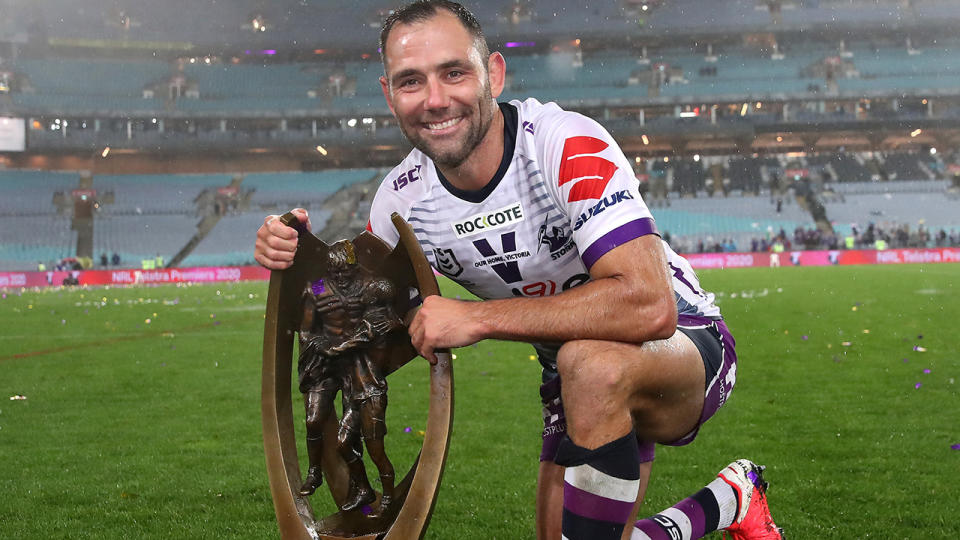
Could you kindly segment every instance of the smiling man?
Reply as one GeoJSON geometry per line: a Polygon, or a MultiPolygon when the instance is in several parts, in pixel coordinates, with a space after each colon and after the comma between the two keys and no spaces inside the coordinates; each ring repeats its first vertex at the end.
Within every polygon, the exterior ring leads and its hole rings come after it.
{"type": "MultiPolygon", "coordinates": [[[[395,246],[399,238],[389,219],[395,211],[413,225],[417,238],[434,267],[484,300],[477,302],[427,297],[408,328],[414,347],[433,363],[435,349],[466,346],[489,338],[533,343],[543,368],[544,428],[537,496],[537,537],[543,539],[696,538],[723,528],[739,539],[781,538],[767,507],[762,468],[747,460],[735,460],[702,490],[652,518],[629,524],[642,499],[652,465],[654,444],[686,445],[729,397],[736,381],[735,343],[709,293],[701,289],[692,267],[660,239],[652,216],[641,198],[631,165],[610,135],[594,120],[533,99],[496,103],[504,87],[506,65],[501,53],[490,53],[478,21],[461,5],[444,0],[426,0],[407,5],[386,19],[380,36],[385,75],[380,80],[385,99],[414,150],[384,179],[373,201],[368,229],[395,246]]],[[[296,232],[269,216],[259,231],[254,256],[269,269],[289,267],[296,245],[296,232]]]]}

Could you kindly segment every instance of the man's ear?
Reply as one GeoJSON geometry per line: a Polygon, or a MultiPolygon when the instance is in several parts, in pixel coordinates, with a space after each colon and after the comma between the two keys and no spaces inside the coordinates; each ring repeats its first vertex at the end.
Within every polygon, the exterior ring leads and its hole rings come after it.
{"type": "Polygon", "coordinates": [[[385,100],[393,115],[396,116],[393,105],[392,101],[392,97],[390,91],[389,84],[385,76],[380,76],[379,80],[385,100]]]}
{"type": "Polygon", "coordinates": [[[488,75],[490,83],[491,93],[494,98],[498,98],[504,89],[505,83],[506,67],[504,57],[498,52],[494,52],[489,55],[487,65],[488,75]]]}

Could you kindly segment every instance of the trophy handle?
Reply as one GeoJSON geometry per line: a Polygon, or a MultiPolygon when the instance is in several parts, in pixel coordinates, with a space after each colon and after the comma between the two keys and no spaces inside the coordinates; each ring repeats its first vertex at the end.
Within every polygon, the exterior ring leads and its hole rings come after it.
{"type": "MultiPolygon", "coordinates": [[[[430,379],[431,390],[427,424],[423,446],[416,463],[416,471],[407,497],[407,501],[429,501],[429,504],[405,504],[401,509],[397,519],[386,535],[385,540],[403,540],[423,537],[432,514],[440,484],[449,448],[449,442],[453,418],[453,374],[450,352],[446,349],[435,353],[439,362],[431,366],[430,379]]],[[[400,236],[400,243],[404,246],[413,265],[419,290],[422,298],[440,293],[436,278],[409,224],[404,221],[399,214],[393,212],[391,219],[400,236]]]]}

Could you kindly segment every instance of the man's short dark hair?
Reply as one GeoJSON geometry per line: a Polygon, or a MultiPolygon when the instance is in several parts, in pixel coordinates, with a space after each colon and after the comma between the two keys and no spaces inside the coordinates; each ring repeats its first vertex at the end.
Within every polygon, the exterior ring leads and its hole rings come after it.
{"type": "Polygon", "coordinates": [[[417,0],[400,8],[389,15],[382,25],[379,44],[382,61],[386,69],[386,43],[388,35],[396,24],[412,24],[426,21],[433,17],[442,9],[446,10],[455,15],[464,27],[473,36],[484,63],[489,55],[489,49],[479,21],[469,10],[459,3],[448,0],[417,0]]]}

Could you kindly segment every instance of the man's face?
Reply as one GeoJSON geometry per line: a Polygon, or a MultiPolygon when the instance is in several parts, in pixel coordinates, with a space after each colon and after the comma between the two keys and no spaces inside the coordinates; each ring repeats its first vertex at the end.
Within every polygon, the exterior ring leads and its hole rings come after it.
{"type": "Polygon", "coordinates": [[[328,270],[330,280],[337,289],[342,293],[348,291],[351,287],[353,283],[353,276],[351,270],[347,265],[337,264],[331,264],[328,270]]]}
{"type": "Polygon", "coordinates": [[[494,116],[494,103],[487,68],[487,58],[483,58],[472,36],[453,14],[443,10],[424,22],[407,25],[397,25],[391,31],[386,43],[384,92],[403,133],[414,146],[443,167],[457,167],[466,159],[486,135],[494,116]]]}

